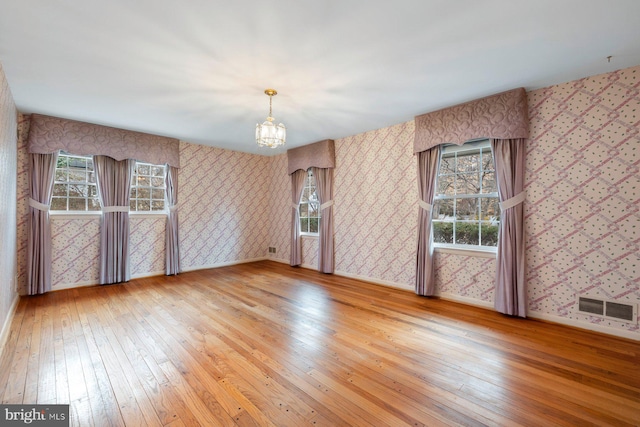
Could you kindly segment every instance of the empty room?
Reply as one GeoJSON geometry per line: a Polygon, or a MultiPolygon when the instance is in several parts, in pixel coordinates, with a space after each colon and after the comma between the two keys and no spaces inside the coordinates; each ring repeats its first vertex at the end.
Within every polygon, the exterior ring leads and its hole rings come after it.
{"type": "Polygon", "coordinates": [[[443,1],[142,1],[0,0],[0,426],[640,426],[640,4],[637,0],[443,1]]]}

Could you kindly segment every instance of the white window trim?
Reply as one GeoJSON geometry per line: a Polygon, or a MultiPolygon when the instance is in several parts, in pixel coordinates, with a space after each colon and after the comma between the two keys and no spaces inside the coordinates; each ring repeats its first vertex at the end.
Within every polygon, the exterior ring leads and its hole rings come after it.
{"type": "MultiPolygon", "coordinates": [[[[495,258],[497,255],[497,246],[484,246],[438,243],[434,242],[433,247],[436,252],[448,253],[458,255],[488,258],[495,258]]],[[[461,145],[448,145],[442,148],[441,155],[456,153],[465,153],[463,152],[483,148],[481,149],[491,148],[490,139],[472,140],[461,145]]],[[[457,198],[477,198],[479,195],[470,195],[468,196],[438,196],[434,197],[434,203],[438,200],[449,200],[457,198]]],[[[500,197],[496,191],[491,193],[482,193],[481,196],[486,197],[500,197]]]]}

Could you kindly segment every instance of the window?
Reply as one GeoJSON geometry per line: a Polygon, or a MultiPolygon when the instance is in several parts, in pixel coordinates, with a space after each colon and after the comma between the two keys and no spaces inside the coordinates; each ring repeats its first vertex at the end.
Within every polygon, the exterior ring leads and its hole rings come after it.
{"type": "Polygon", "coordinates": [[[165,205],[165,167],[146,163],[136,162],[132,181],[130,197],[130,211],[164,211],[165,205]]]}
{"type": "MultiPolygon", "coordinates": [[[[51,211],[100,211],[101,207],[99,202],[96,179],[92,157],[74,155],[61,152],[58,157],[55,174],[51,211]]],[[[134,173],[132,177],[130,211],[135,212],[165,211],[165,185],[164,180],[165,166],[136,162],[134,173]]]]}
{"type": "Polygon", "coordinates": [[[320,209],[319,200],[316,191],[315,179],[310,168],[308,172],[299,209],[301,226],[301,233],[306,234],[318,234],[320,215],[320,209]]]}
{"type": "Polygon", "coordinates": [[[488,141],[466,143],[462,146],[446,146],[442,152],[433,211],[433,235],[435,246],[444,246],[461,245],[481,247],[497,247],[500,213],[492,152],[488,141]]]}
{"type": "Polygon", "coordinates": [[[98,211],[101,209],[98,197],[96,181],[92,158],[84,156],[76,156],[64,153],[60,153],[58,157],[55,174],[51,210],[62,211],[98,211]]]}

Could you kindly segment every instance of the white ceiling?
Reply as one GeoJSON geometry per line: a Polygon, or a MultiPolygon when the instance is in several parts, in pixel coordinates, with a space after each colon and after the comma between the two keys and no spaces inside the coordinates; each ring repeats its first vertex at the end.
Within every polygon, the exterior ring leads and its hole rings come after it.
{"type": "Polygon", "coordinates": [[[269,155],[327,138],[335,139],[411,120],[416,115],[520,86],[528,90],[640,64],[640,0],[291,0],[269,1],[247,0],[0,0],[0,60],[20,112],[39,113],[179,138],[188,142],[269,155]],[[273,116],[287,126],[287,146],[274,150],[257,147],[254,140],[255,123],[264,121],[268,112],[268,97],[262,92],[269,86],[280,92],[273,100],[273,116]]]}

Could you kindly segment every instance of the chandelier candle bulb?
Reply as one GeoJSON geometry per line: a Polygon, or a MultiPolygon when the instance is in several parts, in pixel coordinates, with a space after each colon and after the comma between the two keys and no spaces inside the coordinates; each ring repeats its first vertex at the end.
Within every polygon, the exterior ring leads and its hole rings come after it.
{"type": "Polygon", "coordinates": [[[256,143],[260,146],[264,147],[277,148],[277,147],[285,144],[286,138],[286,129],[284,124],[280,123],[277,125],[274,124],[274,119],[272,116],[272,97],[278,94],[275,89],[266,89],[265,94],[269,96],[270,101],[269,114],[265,122],[256,125],[256,143]]]}

